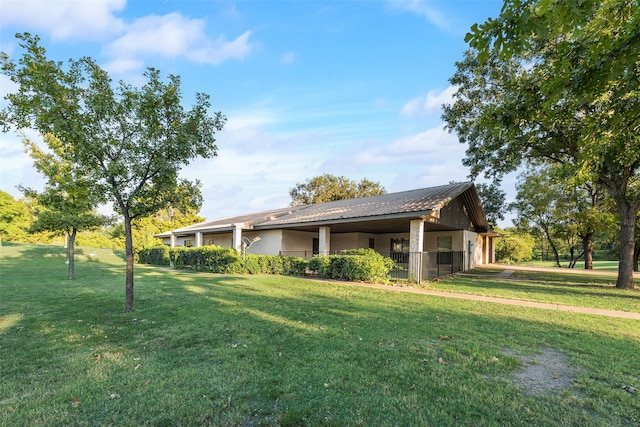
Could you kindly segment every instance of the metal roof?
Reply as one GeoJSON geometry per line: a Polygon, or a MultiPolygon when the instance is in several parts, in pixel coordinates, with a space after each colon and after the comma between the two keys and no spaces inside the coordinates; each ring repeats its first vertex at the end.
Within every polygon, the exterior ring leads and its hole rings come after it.
{"type": "MultiPolygon", "coordinates": [[[[431,217],[453,200],[460,196],[471,221],[478,230],[485,230],[489,227],[473,182],[464,182],[360,198],[335,201],[311,205],[292,207],[255,213],[205,222],[181,228],[173,231],[178,234],[199,231],[220,231],[233,228],[234,224],[243,223],[255,229],[267,229],[300,227],[313,225],[381,221],[387,221],[391,219],[431,217]]],[[[170,231],[157,236],[162,237],[170,236],[170,231]]]]}

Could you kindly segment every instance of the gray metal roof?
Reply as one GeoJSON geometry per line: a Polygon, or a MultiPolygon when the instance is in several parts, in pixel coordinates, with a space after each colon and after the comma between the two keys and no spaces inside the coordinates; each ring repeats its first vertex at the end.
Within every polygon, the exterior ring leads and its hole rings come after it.
{"type": "Polygon", "coordinates": [[[298,210],[260,223],[261,227],[296,224],[311,222],[338,221],[352,219],[373,219],[373,217],[396,216],[406,214],[413,217],[418,217],[424,215],[429,215],[434,211],[439,210],[452,200],[474,186],[472,182],[466,182],[406,191],[362,198],[342,200],[305,206],[298,210]]]}
{"type": "MultiPolygon", "coordinates": [[[[462,197],[462,201],[474,226],[479,229],[488,229],[488,224],[473,182],[464,182],[361,198],[335,201],[311,205],[285,208],[214,220],[188,226],[172,231],[177,234],[199,231],[221,231],[233,228],[234,224],[243,223],[258,229],[288,228],[298,226],[365,221],[369,222],[399,218],[415,218],[430,216],[458,197],[462,197]]],[[[171,232],[166,232],[157,236],[162,237],[170,236],[171,232]]]]}

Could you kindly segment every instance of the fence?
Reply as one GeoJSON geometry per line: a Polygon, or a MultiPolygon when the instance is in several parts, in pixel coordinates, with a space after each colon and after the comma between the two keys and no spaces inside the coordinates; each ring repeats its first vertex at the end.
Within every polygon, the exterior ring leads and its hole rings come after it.
{"type": "Polygon", "coordinates": [[[462,251],[451,251],[447,252],[423,252],[409,253],[405,252],[401,253],[396,252],[382,253],[382,255],[392,258],[398,267],[390,272],[391,279],[396,280],[405,281],[420,282],[424,280],[432,280],[436,278],[462,271],[464,270],[465,253],[462,251]]]}

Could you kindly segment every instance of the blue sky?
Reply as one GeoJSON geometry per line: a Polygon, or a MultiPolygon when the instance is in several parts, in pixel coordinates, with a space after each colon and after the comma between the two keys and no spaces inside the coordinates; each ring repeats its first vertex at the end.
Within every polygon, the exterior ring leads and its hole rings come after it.
{"type": "MultiPolygon", "coordinates": [[[[466,147],[442,128],[441,105],[450,101],[453,90],[448,81],[466,48],[464,37],[472,24],[497,16],[503,2],[491,0],[298,1],[112,0],[0,0],[0,49],[11,56],[20,55],[14,34],[21,31],[39,35],[50,57],[60,60],[90,56],[117,79],[140,85],[145,67],[157,67],[163,75],[176,74],[182,78],[185,107],[190,105],[196,91],[210,94],[214,111],[221,111],[228,119],[225,129],[217,135],[218,157],[198,160],[183,169],[182,176],[202,180],[204,201],[200,214],[210,219],[287,206],[290,201],[289,190],[297,183],[326,172],[358,181],[363,178],[378,181],[390,192],[468,180],[468,170],[461,164],[466,147]]],[[[19,198],[18,184],[40,188],[44,181],[32,167],[16,134],[0,134],[0,188],[19,198]]],[[[5,77],[0,75],[0,91],[3,97],[13,87],[5,77]]],[[[509,195],[513,193],[513,179],[507,179],[502,186],[509,195]]]]}

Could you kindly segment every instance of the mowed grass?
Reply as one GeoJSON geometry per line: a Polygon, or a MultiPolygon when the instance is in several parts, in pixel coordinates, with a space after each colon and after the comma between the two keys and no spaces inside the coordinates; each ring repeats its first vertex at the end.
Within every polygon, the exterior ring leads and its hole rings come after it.
{"type": "Polygon", "coordinates": [[[508,298],[547,303],[633,312],[640,312],[640,280],[636,279],[636,288],[632,290],[620,290],[615,288],[616,276],[611,274],[579,274],[580,271],[564,272],[560,269],[553,272],[516,270],[511,277],[499,278],[495,276],[509,267],[484,267],[426,284],[429,289],[488,296],[508,298]]]}
{"type": "Polygon", "coordinates": [[[124,315],[124,262],[110,251],[81,249],[74,282],[67,280],[62,247],[6,244],[0,250],[0,423],[7,426],[36,425],[200,426],[339,426],[614,425],[640,424],[640,395],[622,387],[640,388],[640,331],[638,321],[386,291],[294,278],[258,276],[230,276],[168,271],[146,266],[136,267],[136,311],[124,315]],[[523,365],[516,356],[533,354],[550,347],[566,355],[574,376],[570,387],[536,394],[515,382],[515,374],[523,365]]]}

